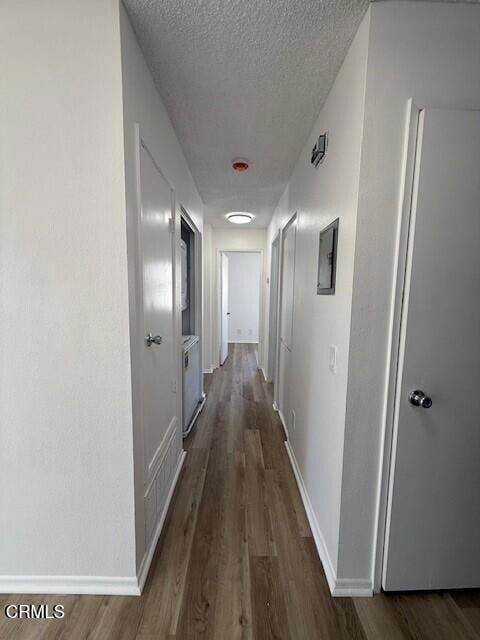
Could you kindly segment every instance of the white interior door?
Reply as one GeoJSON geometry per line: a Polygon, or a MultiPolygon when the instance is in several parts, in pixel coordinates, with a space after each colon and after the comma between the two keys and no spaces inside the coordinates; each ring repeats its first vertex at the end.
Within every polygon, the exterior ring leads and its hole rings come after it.
{"type": "Polygon", "coordinates": [[[282,236],[283,251],[282,252],[282,271],[281,278],[282,288],[280,314],[280,340],[287,349],[291,352],[293,345],[293,320],[294,298],[295,261],[296,239],[296,214],[287,224],[284,228],[282,236]]]}
{"type": "Polygon", "coordinates": [[[427,109],[420,116],[410,228],[396,398],[396,404],[383,577],[383,588],[390,590],[433,589],[480,587],[480,200],[480,111],[427,109]],[[418,395],[409,399],[411,391],[422,390],[427,400],[418,395]]]}
{"type": "Polygon", "coordinates": [[[229,316],[228,305],[229,300],[228,291],[228,281],[229,277],[228,270],[228,256],[222,252],[221,255],[221,339],[220,360],[220,364],[223,365],[228,355],[229,316]]]}
{"type": "Polygon", "coordinates": [[[141,204],[140,227],[140,247],[143,282],[142,310],[143,314],[143,364],[142,369],[143,423],[146,471],[147,478],[154,465],[156,455],[169,428],[176,419],[176,404],[172,383],[176,378],[176,367],[173,334],[174,309],[173,300],[173,245],[170,230],[170,221],[173,211],[173,191],[157,167],[148,151],[142,144],[140,150],[140,192],[141,204]]]}
{"type": "Polygon", "coordinates": [[[295,213],[283,229],[281,236],[280,296],[279,315],[279,322],[278,365],[277,369],[278,377],[275,393],[275,400],[283,418],[287,429],[287,416],[291,415],[288,409],[288,385],[286,379],[287,372],[291,369],[293,344],[293,325],[294,303],[296,232],[296,224],[297,218],[295,213]]]}
{"type": "Polygon", "coordinates": [[[278,234],[271,246],[271,263],[270,286],[269,321],[269,340],[268,363],[268,375],[270,380],[275,383],[277,347],[277,335],[278,313],[278,278],[279,238],[278,234]]]}

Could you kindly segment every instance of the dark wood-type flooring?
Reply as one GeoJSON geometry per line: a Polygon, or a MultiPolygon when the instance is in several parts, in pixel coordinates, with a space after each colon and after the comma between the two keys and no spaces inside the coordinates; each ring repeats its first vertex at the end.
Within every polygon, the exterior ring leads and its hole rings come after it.
{"type": "Polygon", "coordinates": [[[185,444],[188,453],[142,597],[61,596],[1,596],[0,639],[71,640],[158,640],[165,639],[268,640],[418,639],[439,640],[480,639],[480,592],[379,595],[370,599],[331,598],[288,459],[281,424],[272,409],[272,391],[257,368],[253,345],[232,345],[225,365],[207,377],[207,403],[197,425],[185,444]],[[66,613],[64,620],[34,621],[9,621],[2,612],[7,603],[64,604],[66,613]]]}

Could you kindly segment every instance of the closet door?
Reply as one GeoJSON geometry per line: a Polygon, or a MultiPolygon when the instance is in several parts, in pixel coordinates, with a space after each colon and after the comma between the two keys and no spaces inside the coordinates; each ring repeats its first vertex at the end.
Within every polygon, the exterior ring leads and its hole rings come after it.
{"type": "Polygon", "coordinates": [[[396,395],[395,421],[385,553],[383,587],[388,590],[480,588],[480,335],[478,318],[480,309],[480,111],[428,109],[420,114],[405,283],[396,395]]]}

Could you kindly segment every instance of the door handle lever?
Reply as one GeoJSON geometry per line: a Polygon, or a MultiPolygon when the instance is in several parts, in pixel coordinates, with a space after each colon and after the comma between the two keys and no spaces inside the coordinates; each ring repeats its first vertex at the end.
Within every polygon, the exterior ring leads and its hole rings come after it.
{"type": "Polygon", "coordinates": [[[145,341],[148,347],[149,347],[153,344],[159,345],[162,344],[162,337],[159,335],[154,336],[150,333],[148,333],[145,337],[145,341]]]}

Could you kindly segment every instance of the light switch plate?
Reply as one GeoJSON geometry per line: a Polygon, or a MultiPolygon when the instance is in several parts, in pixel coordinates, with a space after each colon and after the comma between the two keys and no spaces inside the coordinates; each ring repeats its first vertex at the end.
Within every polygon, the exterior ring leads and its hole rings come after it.
{"type": "Polygon", "coordinates": [[[338,350],[336,346],[332,344],[330,347],[329,367],[330,371],[334,374],[336,374],[337,370],[337,358],[338,350]]]}

